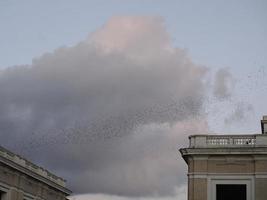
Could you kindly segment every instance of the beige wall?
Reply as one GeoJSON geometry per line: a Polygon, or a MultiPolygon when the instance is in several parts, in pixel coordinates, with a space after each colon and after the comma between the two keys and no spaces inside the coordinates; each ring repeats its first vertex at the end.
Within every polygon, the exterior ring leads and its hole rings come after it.
{"type": "Polygon", "coordinates": [[[202,157],[202,158],[198,156],[194,157],[190,157],[188,160],[188,169],[189,173],[188,184],[188,200],[207,200],[207,193],[208,189],[207,186],[208,178],[210,174],[215,175],[219,175],[223,176],[226,174],[233,174],[236,176],[242,176],[249,175],[255,178],[255,200],[267,200],[267,159],[262,157],[260,159],[253,156],[227,156],[223,155],[221,156],[216,156],[202,157]]]}
{"type": "Polygon", "coordinates": [[[189,181],[188,194],[188,200],[207,200],[207,180],[205,179],[197,178],[193,179],[189,178],[188,183],[189,181]]]}
{"type": "Polygon", "coordinates": [[[267,172],[267,160],[256,160],[255,163],[255,169],[256,167],[255,171],[258,172],[267,172]]]}
{"type": "Polygon", "coordinates": [[[242,159],[239,158],[241,157],[232,157],[228,158],[225,156],[221,156],[223,157],[211,157],[206,160],[199,159],[199,158],[195,160],[191,159],[188,160],[188,169],[189,173],[195,172],[204,173],[256,173],[267,173],[267,160],[256,160],[252,158],[254,157],[242,157],[242,159]]]}
{"type": "Polygon", "coordinates": [[[255,199],[258,200],[266,200],[267,198],[267,178],[263,179],[264,178],[256,178],[255,181],[255,199]]]}

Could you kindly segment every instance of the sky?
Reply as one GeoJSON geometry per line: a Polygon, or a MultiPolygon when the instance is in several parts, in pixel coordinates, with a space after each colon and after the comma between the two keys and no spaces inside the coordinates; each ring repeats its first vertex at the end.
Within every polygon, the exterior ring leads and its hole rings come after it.
{"type": "Polygon", "coordinates": [[[188,136],[192,134],[221,134],[260,133],[260,119],[267,114],[267,40],[267,2],[263,0],[216,1],[150,0],[91,0],[87,1],[83,0],[45,0],[0,0],[0,141],[0,145],[18,153],[68,180],[67,185],[74,193],[73,200],[107,199],[114,200],[158,200],[186,199],[186,165],[179,154],[178,149],[187,145],[188,136]]]}

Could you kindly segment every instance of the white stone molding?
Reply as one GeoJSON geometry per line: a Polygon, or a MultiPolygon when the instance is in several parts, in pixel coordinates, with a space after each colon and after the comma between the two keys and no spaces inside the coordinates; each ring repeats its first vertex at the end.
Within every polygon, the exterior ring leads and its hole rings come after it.
{"type": "Polygon", "coordinates": [[[265,172],[249,173],[206,173],[197,172],[193,173],[189,173],[187,174],[188,178],[192,179],[195,178],[206,178],[206,179],[213,176],[219,177],[230,176],[239,176],[237,177],[244,176],[254,176],[256,178],[266,178],[267,180],[267,173],[265,172]]]}

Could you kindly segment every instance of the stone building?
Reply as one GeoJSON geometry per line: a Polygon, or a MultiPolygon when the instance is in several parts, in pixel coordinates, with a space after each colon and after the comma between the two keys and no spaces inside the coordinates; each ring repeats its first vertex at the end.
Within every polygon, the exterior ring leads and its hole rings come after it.
{"type": "Polygon", "coordinates": [[[72,192],[66,188],[65,183],[66,181],[59,177],[58,177],[44,169],[15,154],[7,150],[0,146],[0,200],[66,200],[66,198],[72,192]]]}
{"type": "Polygon", "coordinates": [[[179,149],[188,166],[188,200],[267,200],[267,119],[266,115],[261,122],[262,134],[248,135],[195,135],[189,136],[189,147],[187,148],[179,149]]]}

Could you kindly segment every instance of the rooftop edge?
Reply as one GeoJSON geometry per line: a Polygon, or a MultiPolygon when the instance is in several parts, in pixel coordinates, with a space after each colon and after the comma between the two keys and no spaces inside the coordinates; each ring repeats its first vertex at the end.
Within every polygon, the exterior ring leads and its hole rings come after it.
{"type": "Polygon", "coordinates": [[[267,134],[251,134],[253,135],[245,134],[247,135],[244,134],[240,135],[193,135],[189,136],[189,148],[225,148],[232,147],[230,148],[249,147],[267,147],[267,134]]]}
{"type": "Polygon", "coordinates": [[[36,174],[41,176],[62,187],[66,187],[66,180],[65,180],[62,178],[57,176],[45,169],[39,166],[34,164],[26,159],[25,159],[18,155],[8,150],[1,146],[0,147],[0,156],[10,161],[15,163],[20,166],[27,169],[36,174]]]}

